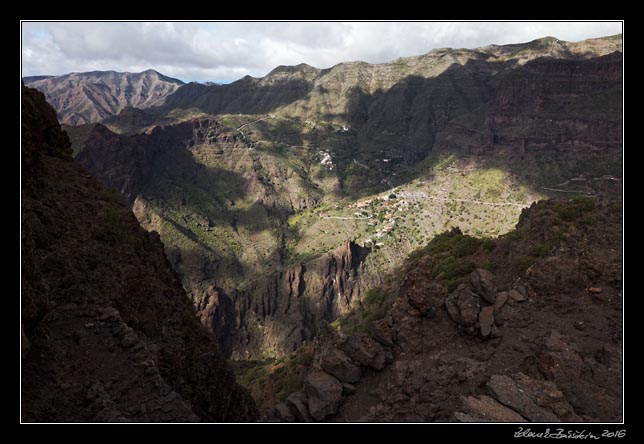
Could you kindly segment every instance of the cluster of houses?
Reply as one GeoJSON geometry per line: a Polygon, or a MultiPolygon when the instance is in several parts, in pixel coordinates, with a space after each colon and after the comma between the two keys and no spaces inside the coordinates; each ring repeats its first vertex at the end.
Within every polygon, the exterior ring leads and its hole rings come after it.
{"type": "Polygon", "coordinates": [[[332,170],[335,166],[334,161],[333,163],[332,155],[327,151],[319,150],[318,153],[321,159],[320,164],[324,165],[328,170],[332,170]]]}
{"type": "MultiPolygon", "coordinates": [[[[359,201],[353,204],[356,209],[363,210],[354,213],[355,216],[361,218],[372,219],[374,215],[365,210],[375,204],[379,204],[383,207],[388,209],[383,216],[384,220],[381,228],[374,234],[366,238],[363,242],[363,246],[374,246],[378,249],[385,244],[379,240],[395,229],[396,221],[399,217],[395,216],[395,211],[402,211],[408,206],[408,202],[403,199],[398,199],[389,195],[383,195],[375,198],[359,201]]],[[[368,225],[378,225],[378,221],[374,221],[368,225]]]]}

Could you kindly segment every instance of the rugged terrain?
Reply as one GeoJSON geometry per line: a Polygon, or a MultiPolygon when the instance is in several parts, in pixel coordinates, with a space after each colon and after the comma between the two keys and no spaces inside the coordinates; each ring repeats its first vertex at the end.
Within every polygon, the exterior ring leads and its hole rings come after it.
{"type": "Polygon", "coordinates": [[[516,229],[494,240],[468,237],[455,228],[434,238],[427,246],[414,252],[402,268],[386,278],[382,286],[370,290],[361,304],[333,324],[324,326],[313,344],[285,360],[246,369],[242,381],[251,388],[267,420],[294,422],[312,421],[365,422],[618,422],[622,420],[622,318],[623,314],[622,285],[621,201],[578,198],[568,201],[542,201],[523,211],[516,229]]]}
{"type": "Polygon", "coordinates": [[[199,324],[192,304],[166,257],[158,233],[144,231],[118,194],[104,188],[81,167],[72,162],[72,150],[66,133],[61,130],[54,109],[46,103],[44,94],[22,85],[22,300],[22,356],[21,417],[23,422],[222,422],[253,421],[258,417],[255,404],[246,390],[235,383],[235,377],[216,345],[212,335],[199,324]]]}
{"type": "Polygon", "coordinates": [[[54,107],[62,124],[77,125],[96,122],[109,116],[117,114],[130,106],[139,109],[153,106],[162,102],[165,97],[178,89],[184,83],[179,80],[165,76],[153,70],[148,70],[140,73],[121,73],[110,71],[99,71],[84,73],[73,73],[61,76],[38,76],[23,78],[24,83],[43,92],[48,102],[54,107]]]}
{"type": "Polygon", "coordinates": [[[494,237],[507,232],[517,223],[521,210],[540,198],[582,195],[605,196],[621,194],[622,146],[622,62],[620,35],[580,42],[564,42],[549,37],[522,44],[468,49],[438,49],[417,57],[402,58],[386,64],[344,63],[322,70],[306,65],[280,66],[261,79],[248,77],[227,85],[185,84],[152,107],[125,109],[89,126],[68,126],[77,160],[102,182],[123,194],[143,227],[159,232],[168,256],[194,302],[203,324],[214,331],[225,354],[236,359],[282,358],[314,338],[321,325],[349,312],[365,295],[365,290],[380,284],[383,275],[401,265],[409,253],[457,224],[466,235],[494,237]]]}

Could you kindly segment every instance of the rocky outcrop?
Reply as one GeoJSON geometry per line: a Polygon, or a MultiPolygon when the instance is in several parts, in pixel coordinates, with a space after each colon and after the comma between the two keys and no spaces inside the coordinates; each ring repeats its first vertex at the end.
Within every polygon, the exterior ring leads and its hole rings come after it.
{"type": "Polygon", "coordinates": [[[474,292],[490,304],[494,304],[496,296],[496,285],[494,275],[490,272],[484,269],[477,269],[469,275],[470,284],[474,292]]]}
{"type": "Polygon", "coordinates": [[[555,330],[551,330],[541,339],[540,348],[536,355],[536,366],[540,374],[557,386],[578,414],[594,418],[604,418],[611,417],[621,410],[621,400],[618,388],[604,380],[610,374],[617,378],[620,365],[617,351],[611,351],[605,346],[596,349],[595,353],[590,356],[584,356],[580,353],[579,346],[574,339],[555,330]]]}
{"type": "Polygon", "coordinates": [[[527,422],[523,417],[511,409],[504,406],[489,396],[481,396],[479,398],[471,397],[463,399],[463,407],[468,413],[455,412],[455,418],[462,422],[527,422]]]}
{"type": "Polygon", "coordinates": [[[569,422],[583,422],[583,418],[577,415],[561,391],[552,382],[536,380],[520,373],[509,376],[501,375],[493,375],[485,385],[492,397],[484,395],[477,397],[472,396],[463,398],[463,408],[466,413],[456,412],[454,415],[457,420],[463,422],[539,422],[546,423],[569,422]]]}
{"type": "Polygon", "coordinates": [[[361,277],[364,259],[370,250],[348,240],[342,247],[313,261],[295,266],[268,278],[260,279],[241,291],[234,291],[230,298],[234,300],[236,322],[234,331],[217,331],[217,336],[234,335],[233,356],[244,358],[252,356],[261,356],[262,350],[274,350],[281,354],[290,352],[302,345],[304,341],[311,341],[317,333],[321,322],[331,322],[351,308],[353,301],[365,292],[365,284],[361,277]],[[263,334],[259,334],[253,328],[257,323],[265,327],[263,334]]]}
{"type": "Polygon", "coordinates": [[[234,376],[211,335],[199,325],[192,305],[165,256],[158,234],[143,230],[118,196],[108,192],[72,161],[66,134],[60,130],[54,111],[46,102],[42,93],[30,88],[22,88],[23,169],[22,220],[22,302],[23,348],[21,392],[22,422],[221,422],[254,421],[257,417],[256,407],[248,392],[236,384],[234,376]]]}
{"type": "Polygon", "coordinates": [[[334,421],[344,402],[357,392],[356,385],[373,374],[385,371],[387,365],[392,362],[394,343],[383,346],[368,334],[359,334],[347,335],[340,333],[323,321],[320,328],[320,332],[314,341],[314,353],[313,364],[304,381],[304,390],[293,393],[284,401],[268,411],[263,420],[283,422],[317,422],[334,421]]]}
{"type": "Polygon", "coordinates": [[[385,351],[382,345],[381,345],[368,335],[352,335],[341,346],[344,351],[352,360],[361,366],[371,368],[375,370],[381,370],[384,368],[386,361],[385,351]]]}
{"type": "Polygon", "coordinates": [[[342,383],[355,383],[359,381],[362,374],[362,370],[360,366],[353,364],[349,359],[345,353],[337,349],[333,349],[323,356],[320,364],[322,369],[326,372],[335,377],[342,383]]]}
{"type": "Polygon", "coordinates": [[[310,414],[314,419],[319,421],[336,412],[342,397],[342,385],[337,379],[324,372],[314,371],[310,373],[305,382],[305,390],[307,397],[310,414]]]}
{"type": "Polygon", "coordinates": [[[473,334],[479,332],[482,338],[494,338],[500,335],[499,325],[503,323],[502,309],[509,300],[511,304],[528,300],[528,291],[524,285],[517,284],[515,288],[497,292],[496,277],[489,271],[482,269],[477,269],[468,275],[468,282],[460,284],[457,289],[445,298],[445,307],[451,319],[468,333],[473,334]]]}
{"type": "Polygon", "coordinates": [[[471,330],[477,325],[480,308],[480,298],[467,284],[462,284],[446,299],[445,304],[448,312],[453,320],[460,325],[471,330]]]}
{"type": "Polygon", "coordinates": [[[445,287],[434,282],[430,282],[427,286],[420,291],[412,291],[408,293],[409,304],[413,307],[418,310],[421,316],[427,316],[436,312],[436,310],[440,309],[447,295],[445,287]]]}

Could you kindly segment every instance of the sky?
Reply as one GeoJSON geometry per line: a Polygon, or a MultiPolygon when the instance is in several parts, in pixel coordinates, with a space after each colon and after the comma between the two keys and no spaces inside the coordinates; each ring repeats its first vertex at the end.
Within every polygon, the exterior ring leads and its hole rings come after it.
{"type": "Polygon", "coordinates": [[[304,63],[320,68],[327,68],[341,62],[356,61],[383,63],[402,57],[423,54],[435,48],[472,48],[494,44],[520,43],[546,36],[573,41],[622,33],[622,22],[91,22],[22,22],[22,76],[52,75],[99,70],[112,70],[122,72],[138,72],[151,69],[184,81],[227,83],[248,75],[260,78],[277,66],[304,63]]]}

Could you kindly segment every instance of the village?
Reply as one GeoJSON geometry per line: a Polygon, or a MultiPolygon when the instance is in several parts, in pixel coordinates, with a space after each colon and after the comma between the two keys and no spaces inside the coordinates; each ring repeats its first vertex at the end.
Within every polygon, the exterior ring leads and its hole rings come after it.
{"type": "Polygon", "coordinates": [[[363,240],[363,247],[373,246],[377,248],[384,246],[384,242],[385,236],[392,233],[395,229],[396,223],[400,216],[395,214],[407,209],[409,204],[406,200],[398,198],[393,189],[391,191],[382,195],[369,199],[359,201],[349,207],[359,210],[354,213],[354,216],[359,219],[372,219],[368,224],[369,226],[380,227],[376,232],[363,240]]]}

